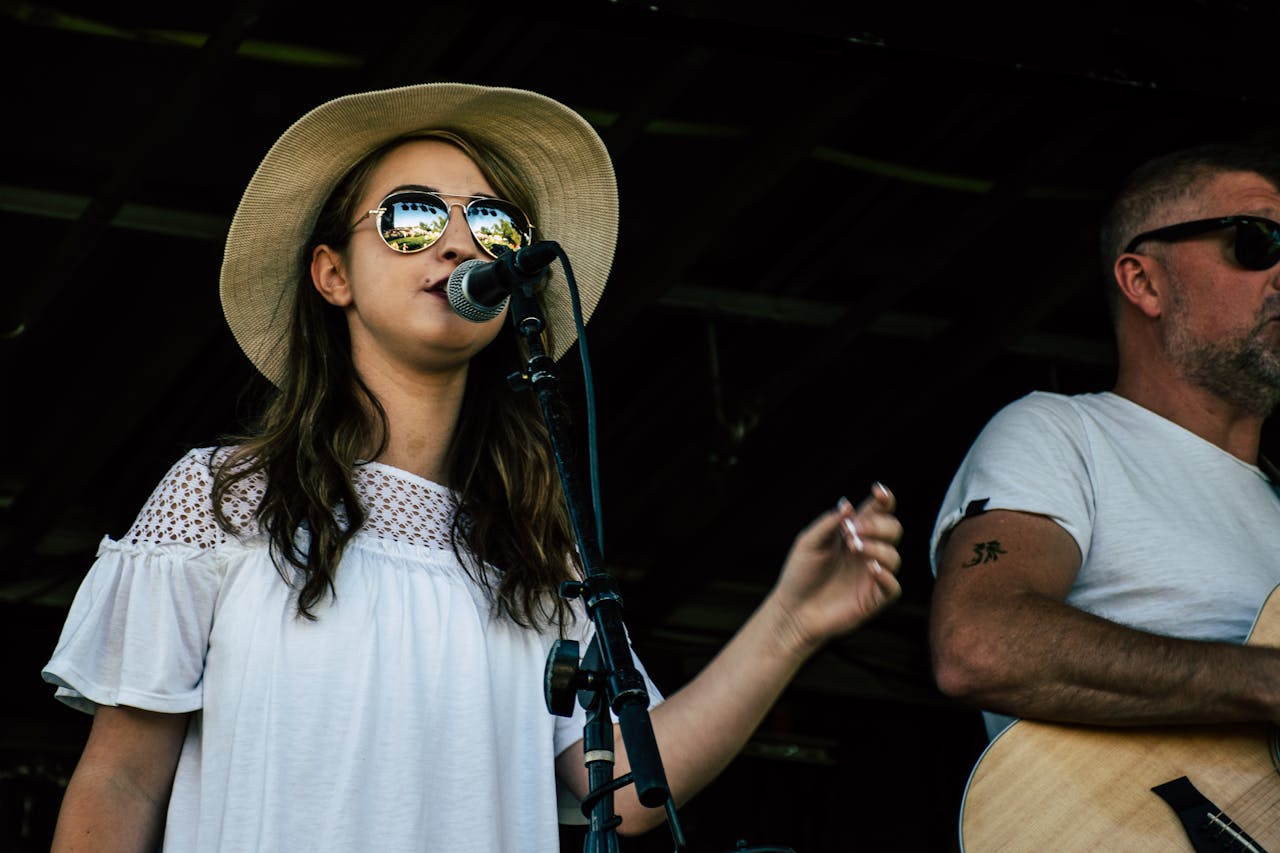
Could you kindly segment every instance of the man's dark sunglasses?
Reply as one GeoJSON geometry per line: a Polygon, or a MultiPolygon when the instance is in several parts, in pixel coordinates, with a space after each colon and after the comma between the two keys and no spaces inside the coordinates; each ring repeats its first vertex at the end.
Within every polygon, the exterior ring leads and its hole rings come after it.
{"type": "Polygon", "coordinates": [[[1266,218],[1249,215],[1233,215],[1192,221],[1168,226],[1140,234],[1131,240],[1123,253],[1133,253],[1140,244],[1148,240],[1177,241],[1229,227],[1235,227],[1234,251],[1237,262],[1245,269],[1258,271],[1272,268],[1280,259],[1280,224],[1266,218]]]}

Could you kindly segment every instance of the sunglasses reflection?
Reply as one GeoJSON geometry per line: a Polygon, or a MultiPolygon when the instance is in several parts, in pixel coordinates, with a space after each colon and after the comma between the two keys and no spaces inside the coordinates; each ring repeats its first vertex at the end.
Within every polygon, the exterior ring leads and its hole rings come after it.
{"type": "MultiPolygon", "coordinates": [[[[439,197],[426,193],[397,194],[384,200],[379,218],[379,232],[384,243],[396,252],[409,253],[421,251],[436,243],[443,235],[449,223],[451,206],[439,197]]],[[[463,216],[476,243],[492,258],[521,248],[530,242],[531,228],[526,217],[515,205],[496,199],[476,199],[462,207],[463,216]]]]}

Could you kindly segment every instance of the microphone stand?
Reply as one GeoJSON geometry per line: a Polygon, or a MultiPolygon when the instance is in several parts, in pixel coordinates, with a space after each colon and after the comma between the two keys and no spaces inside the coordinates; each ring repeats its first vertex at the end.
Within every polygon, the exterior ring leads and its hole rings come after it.
{"type": "Polygon", "coordinates": [[[648,712],[649,699],[643,677],[633,661],[622,618],[622,600],[615,580],[604,571],[594,513],[585,511],[580,476],[566,453],[568,442],[555,364],[543,347],[541,336],[547,323],[533,291],[534,281],[524,281],[512,287],[510,307],[512,324],[527,343],[529,355],[525,371],[506,377],[516,391],[532,389],[538,400],[550,437],[583,570],[583,580],[562,583],[559,594],[565,598],[582,597],[596,632],[580,665],[576,641],[557,641],[549,656],[544,681],[548,709],[559,716],[572,716],[574,696],[588,710],[584,735],[584,757],[591,789],[581,808],[590,821],[583,853],[616,853],[618,846],[615,830],[622,820],[613,813],[613,791],[634,782],[639,800],[646,808],[664,805],[677,850],[685,848],[648,712]],[[610,709],[617,715],[632,772],[613,780],[614,744],[610,709]]]}

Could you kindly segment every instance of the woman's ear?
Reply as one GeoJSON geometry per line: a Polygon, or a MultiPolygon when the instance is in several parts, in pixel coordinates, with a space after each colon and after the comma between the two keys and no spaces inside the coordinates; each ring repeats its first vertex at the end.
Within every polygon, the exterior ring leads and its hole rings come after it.
{"type": "Polygon", "coordinates": [[[327,302],[341,308],[351,304],[352,296],[342,257],[338,252],[327,245],[320,245],[313,251],[310,269],[311,278],[316,289],[327,302]]]}
{"type": "Polygon", "coordinates": [[[1167,294],[1167,278],[1159,267],[1159,263],[1153,256],[1130,253],[1124,253],[1116,260],[1113,269],[1114,277],[1123,299],[1132,305],[1147,317],[1155,318],[1163,315],[1165,298],[1167,294]]]}

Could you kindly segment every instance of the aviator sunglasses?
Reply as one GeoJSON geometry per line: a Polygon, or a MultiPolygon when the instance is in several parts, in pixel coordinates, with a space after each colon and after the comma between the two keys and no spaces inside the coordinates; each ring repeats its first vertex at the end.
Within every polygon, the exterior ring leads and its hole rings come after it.
{"type": "Polygon", "coordinates": [[[1241,268],[1257,271],[1269,269],[1280,260],[1280,224],[1266,218],[1249,215],[1233,215],[1185,222],[1157,229],[1138,235],[1125,248],[1124,253],[1133,253],[1141,242],[1149,240],[1176,241],[1230,227],[1235,227],[1234,251],[1235,257],[1241,268]]]}
{"type": "Polygon", "coordinates": [[[504,200],[482,196],[455,196],[471,200],[464,205],[456,201],[451,204],[438,194],[424,190],[401,190],[390,193],[377,208],[366,211],[351,227],[352,231],[365,219],[372,216],[381,239],[390,248],[401,253],[414,253],[427,249],[440,239],[449,223],[452,206],[462,207],[465,220],[477,245],[487,254],[495,259],[507,252],[522,248],[531,242],[533,226],[520,208],[504,200]]]}

